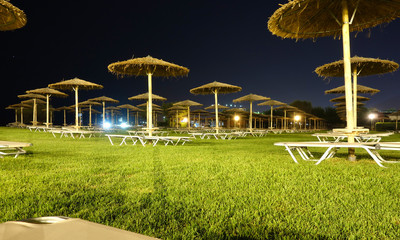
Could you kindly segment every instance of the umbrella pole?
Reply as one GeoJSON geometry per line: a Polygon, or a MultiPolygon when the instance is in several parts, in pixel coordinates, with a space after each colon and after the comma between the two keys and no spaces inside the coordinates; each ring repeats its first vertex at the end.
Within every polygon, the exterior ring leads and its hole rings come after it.
{"type": "Polygon", "coordinates": [[[34,127],[35,126],[37,125],[37,103],[36,98],[34,98],[34,102],[33,115],[33,119],[32,123],[34,127]]]}
{"type": "Polygon", "coordinates": [[[66,110],[64,108],[63,112],[64,110],[64,126],[68,125],[66,123],[66,110]]]}
{"type": "Polygon", "coordinates": [[[215,108],[216,124],[216,132],[218,135],[219,131],[219,127],[218,112],[218,90],[216,89],[214,90],[215,100],[215,108]]]}
{"type": "Polygon", "coordinates": [[[190,108],[188,105],[187,109],[188,107],[188,128],[190,131],[190,108]]]}
{"type": "Polygon", "coordinates": [[[252,132],[252,120],[253,122],[252,115],[252,111],[253,113],[252,108],[252,101],[250,101],[250,113],[249,124],[250,132],[252,132]]]}
{"type": "Polygon", "coordinates": [[[148,114],[148,118],[147,127],[149,132],[149,136],[152,136],[152,102],[152,75],[151,73],[147,73],[148,77],[148,114]]]}
{"type": "Polygon", "coordinates": [[[137,127],[138,125],[138,110],[136,114],[136,118],[135,121],[137,127]]]}
{"type": "Polygon", "coordinates": [[[78,121],[79,123],[78,118],[78,89],[79,87],[77,86],[73,88],[75,92],[75,126],[77,130],[79,128],[78,121]]]}
{"type": "Polygon", "coordinates": [[[46,127],[49,127],[49,94],[46,94],[46,127]]]}
{"type": "Polygon", "coordinates": [[[358,79],[357,72],[357,67],[354,67],[353,72],[353,105],[354,120],[354,125],[357,129],[357,77],[358,79]]]}
{"type": "Polygon", "coordinates": [[[127,107],[127,123],[129,126],[129,109],[127,107]]]}
{"type": "Polygon", "coordinates": [[[271,124],[270,127],[272,131],[273,128],[272,120],[273,118],[273,105],[271,105],[270,112],[271,110],[270,116],[271,114],[271,124]]]}
{"type": "MultiPolygon", "coordinates": [[[[352,82],[351,75],[351,64],[350,45],[349,20],[347,0],[342,0],[342,21],[343,23],[342,28],[343,50],[344,71],[345,85],[346,109],[347,130],[354,131],[354,124],[353,120],[354,116],[353,114],[352,97],[351,80],[352,82]]],[[[348,148],[348,159],[351,161],[355,161],[355,148],[348,148]]],[[[348,137],[348,143],[354,143],[354,136],[352,132],[348,137]]]]}
{"type": "MultiPolygon", "coordinates": [[[[21,125],[25,124],[23,122],[23,107],[21,107],[21,114],[20,112],[21,118],[20,119],[21,121],[21,125]]],[[[397,127],[397,122],[396,125],[397,127]]]]}
{"type": "Polygon", "coordinates": [[[92,105],[89,105],[89,127],[91,127],[92,123],[92,105]]]}
{"type": "Polygon", "coordinates": [[[102,102],[103,108],[103,126],[104,128],[105,120],[105,102],[104,101],[102,102]]]}
{"type": "Polygon", "coordinates": [[[176,110],[176,127],[178,130],[179,125],[178,127],[178,120],[179,122],[178,115],[178,110],[176,110]]]}

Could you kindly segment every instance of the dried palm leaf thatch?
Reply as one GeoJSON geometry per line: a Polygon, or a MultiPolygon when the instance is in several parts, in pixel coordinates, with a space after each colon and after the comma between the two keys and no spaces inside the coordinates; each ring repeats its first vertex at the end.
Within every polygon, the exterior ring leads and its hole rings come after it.
{"type": "Polygon", "coordinates": [[[22,107],[25,108],[31,108],[32,106],[27,104],[21,103],[17,103],[19,104],[14,104],[10,105],[7,107],[5,108],[8,109],[14,109],[18,108],[18,109],[22,107]]]}
{"type": "Polygon", "coordinates": [[[31,93],[27,93],[27,94],[18,95],[18,98],[23,98],[38,99],[46,99],[46,97],[42,95],[38,94],[31,93]]]}
{"type": "Polygon", "coordinates": [[[26,16],[24,12],[7,1],[3,0],[0,0],[0,31],[4,31],[13,30],[21,28],[26,25],[27,20],[26,16]]]}
{"type": "Polygon", "coordinates": [[[250,94],[243,96],[233,100],[234,103],[239,102],[248,101],[252,102],[253,101],[260,101],[269,100],[270,98],[255,94],[250,94]]]}
{"type": "Polygon", "coordinates": [[[28,93],[40,94],[47,95],[62,97],[66,97],[69,95],[54,89],[46,87],[47,88],[42,88],[26,91],[28,93]]]}
{"type": "MultiPolygon", "coordinates": [[[[128,100],[148,100],[149,98],[149,94],[148,92],[146,93],[140,94],[135,96],[129,97],[128,100]]],[[[158,95],[154,94],[152,94],[152,100],[166,101],[167,99],[158,95]]]]}
{"type": "Polygon", "coordinates": [[[171,111],[177,111],[182,110],[186,110],[188,109],[182,106],[173,106],[169,108],[166,110],[171,111]]]}
{"type": "MultiPolygon", "coordinates": [[[[137,107],[146,107],[147,105],[147,103],[144,103],[137,105],[137,107]]],[[[158,105],[153,103],[152,106],[152,108],[157,107],[155,108],[160,108],[162,107],[158,105]]]]}
{"type": "MultiPolygon", "coordinates": [[[[399,64],[393,61],[388,60],[384,60],[376,58],[367,58],[355,56],[351,58],[351,66],[352,70],[357,70],[357,76],[366,76],[378,74],[383,74],[395,71],[399,68],[399,64]]],[[[328,77],[344,77],[344,63],[343,59],[338,61],[334,62],[323,65],[315,69],[315,71],[319,76],[328,77]]]]}
{"type": "Polygon", "coordinates": [[[86,101],[81,102],[80,101],[79,106],[100,106],[103,104],[99,103],[100,102],[86,100],[86,101]]]}
{"type": "Polygon", "coordinates": [[[89,99],[89,101],[104,102],[108,102],[119,103],[119,101],[109,97],[103,96],[99,97],[89,99]]]}
{"type": "Polygon", "coordinates": [[[275,100],[268,100],[268,101],[257,104],[259,106],[274,106],[281,105],[285,105],[285,103],[275,100]]]}
{"type": "Polygon", "coordinates": [[[207,113],[208,115],[209,112],[205,110],[201,109],[197,109],[190,112],[193,113],[198,113],[196,114],[201,113],[207,113]]]}
{"type": "Polygon", "coordinates": [[[285,104],[285,105],[275,108],[275,110],[279,110],[294,111],[298,111],[299,109],[293,106],[292,106],[285,104]]]}
{"type": "MultiPolygon", "coordinates": [[[[339,96],[341,97],[334,98],[329,101],[333,102],[345,102],[346,98],[345,100],[345,96],[339,96]]],[[[367,101],[371,99],[370,98],[361,96],[357,96],[357,102],[363,101],[367,101]]]]}
{"type": "MultiPolygon", "coordinates": [[[[372,95],[377,93],[381,91],[380,90],[368,87],[361,85],[357,85],[357,92],[362,93],[368,93],[372,95]]],[[[345,87],[344,85],[342,86],[328,90],[325,91],[325,94],[334,94],[345,93],[345,87]]]]}
{"type": "Polygon", "coordinates": [[[195,106],[202,106],[203,104],[198,103],[194,101],[188,100],[183,100],[185,101],[181,101],[173,104],[173,106],[182,106],[186,107],[195,106]]]}
{"type": "Polygon", "coordinates": [[[77,87],[80,89],[101,89],[104,87],[101,85],[97,84],[87,81],[77,78],[73,78],[73,79],[61,81],[56,83],[50,84],[49,83],[48,87],[56,89],[59,89],[72,90],[77,87]]]}
{"type": "Polygon", "coordinates": [[[154,58],[150,56],[146,56],[148,57],[129,59],[130,60],[116,62],[108,65],[108,70],[112,73],[116,74],[118,76],[146,76],[150,74],[157,77],[172,77],[187,76],[189,72],[188,68],[171,63],[158,59],[154,58]]]}
{"type": "MultiPolygon", "coordinates": [[[[215,109],[215,105],[211,105],[205,108],[203,108],[207,110],[211,110],[215,109]]],[[[218,104],[218,109],[228,109],[229,107],[222,105],[218,104]]]]}
{"type": "Polygon", "coordinates": [[[232,93],[237,92],[242,90],[242,88],[241,87],[228,84],[215,81],[214,82],[203,85],[199,87],[194,88],[190,90],[190,93],[195,94],[200,94],[204,95],[209,94],[214,94],[216,90],[219,93],[217,94],[223,93],[221,94],[232,93]]]}
{"type": "MultiPolygon", "coordinates": [[[[345,102],[341,102],[333,105],[336,107],[339,107],[346,106],[346,103],[345,102]]],[[[357,102],[357,106],[361,106],[365,105],[365,103],[359,102],[357,102]]]]}
{"type": "MultiPolygon", "coordinates": [[[[21,103],[26,104],[34,104],[35,99],[34,101],[34,99],[31,99],[27,100],[21,101],[21,103]]],[[[36,99],[36,104],[46,104],[46,102],[40,99],[36,99]]]]}
{"type": "Polygon", "coordinates": [[[233,113],[244,114],[248,114],[250,113],[246,111],[241,108],[230,108],[232,109],[227,109],[222,112],[227,113],[233,113]]]}
{"type": "Polygon", "coordinates": [[[57,108],[57,110],[71,110],[71,108],[67,106],[64,106],[57,108]]]}
{"type": "Polygon", "coordinates": [[[110,107],[106,107],[106,110],[120,110],[120,108],[113,106],[108,106],[110,107]]]}
{"type": "Polygon", "coordinates": [[[136,111],[142,111],[142,110],[132,105],[128,104],[124,104],[122,105],[116,106],[121,109],[122,108],[131,110],[136,111]]]}
{"type": "MultiPolygon", "coordinates": [[[[342,0],[292,0],[280,7],[270,18],[268,22],[268,29],[274,34],[283,38],[305,39],[323,37],[327,36],[340,37],[342,33],[342,0]]],[[[390,22],[399,16],[400,4],[400,0],[347,0],[348,10],[350,16],[354,16],[350,25],[350,32],[357,31],[361,31],[364,29],[373,27],[383,23],[390,22]]]]}

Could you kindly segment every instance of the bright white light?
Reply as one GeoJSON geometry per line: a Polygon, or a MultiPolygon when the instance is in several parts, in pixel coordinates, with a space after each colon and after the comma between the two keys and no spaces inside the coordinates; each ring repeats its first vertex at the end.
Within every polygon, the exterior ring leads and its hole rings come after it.
{"type": "Polygon", "coordinates": [[[180,121],[184,123],[188,122],[188,120],[186,117],[182,119],[184,120],[180,121]]]}
{"type": "Polygon", "coordinates": [[[299,121],[301,119],[300,115],[296,115],[294,118],[295,121],[299,121]]]}
{"type": "Polygon", "coordinates": [[[237,115],[235,115],[234,120],[237,121],[241,118],[237,115]]]}
{"type": "Polygon", "coordinates": [[[377,117],[376,114],[372,113],[371,112],[368,116],[368,118],[372,120],[376,118],[377,117]]]}
{"type": "Polygon", "coordinates": [[[123,128],[128,128],[130,125],[124,122],[120,124],[120,127],[123,128]]]}
{"type": "Polygon", "coordinates": [[[108,122],[104,122],[103,124],[103,128],[106,129],[110,129],[111,128],[111,124],[108,122]]]}

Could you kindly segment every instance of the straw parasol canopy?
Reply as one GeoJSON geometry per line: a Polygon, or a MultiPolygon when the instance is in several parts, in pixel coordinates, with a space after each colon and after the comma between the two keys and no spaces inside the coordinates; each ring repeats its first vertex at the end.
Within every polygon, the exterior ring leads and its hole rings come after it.
{"type": "Polygon", "coordinates": [[[40,94],[45,95],[46,97],[46,124],[45,122],[46,127],[49,127],[49,98],[52,96],[62,97],[66,97],[69,95],[54,89],[48,88],[40,88],[32,90],[26,91],[27,93],[40,94]]]}
{"type": "MultiPolygon", "coordinates": [[[[377,89],[376,89],[361,85],[357,85],[357,92],[360,93],[368,93],[372,95],[377,93],[381,91],[377,89]]],[[[344,85],[342,86],[328,90],[325,91],[325,94],[334,94],[345,93],[345,87],[344,85]]]]}
{"type": "Polygon", "coordinates": [[[105,103],[108,102],[115,103],[119,103],[119,101],[109,97],[103,96],[99,97],[93,98],[88,100],[91,101],[101,102],[103,106],[103,125],[105,122],[105,103]]]}
{"type": "Polygon", "coordinates": [[[250,111],[249,124],[250,132],[252,132],[252,112],[253,114],[252,105],[253,101],[262,101],[269,100],[270,98],[254,94],[250,94],[243,96],[239,98],[233,100],[234,103],[238,102],[249,101],[250,103],[250,111]]]}
{"type": "Polygon", "coordinates": [[[4,31],[13,30],[21,28],[26,25],[27,21],[27,20],[26,16],[24,12],[7,1],[5,0],[0,0],[0,31],[4,31]]]}
{"type": "MultiPolygon", "coordinates": [[[[281,6],[270,18],[268,22],[268,29],[274,34],[283,38],[305,39],[310,38],[316,38],[328,36],[340,37],[342,34],[342,24],[341,22],[343,10],[343,4],[341,0],[293,0],[288,3],[281,6]]],[[[349,32],[360,31],[364,29],[374,27],[380,24],[392,21],[399,16],[400,5],[398,0],[347,0],[346,8],[348,13],[352,14],[351,23],[349,26],[349,32]]]]}
{"type": "MultiPolygon", "coordinates": [[[[341,102],[333,105],[336,107],[346,106],[345,102],[341,102]]],[[[365,103],[359,102],[357,102],[357,106],[361,106],[365,105],[365,103]]]]}
{"type": "Polygon", "coordinates": [[[142,111],[142,110],[132,105],[128,104],[125,104],[117,106],[117,108],[121,109],[123,108],[127,110],[127,122],[129,125],[129,110],[136,111],[136,112],[141,111],[142,111]]]}
{"type": "Polygon", "coordinates": [[[17,109],[20,109],[21,113],[20,111],[20,123],[23,124],[23,109],[26,108],[31,108],[31,106],[27,104],[23,103],[17,103],[19,104],[14,104],[10,105],[5,109],[15,109],[15,120],[16,124],[18,122],[17,119],[17,109]]]}
{"type": "Polygon", "coordinates": [[[241,87],[228,84],[215,81],[211,83],[210,83],[194,88],[190,90],[190,93],[195,94],[207,95],[208,94],[214,94],[215,98],[215,105],[216,127],[216,133],[220,132],[219,131],[218,109],[218,94],[224,94],[238,92],[242,90],[242,88],[241,87]]]}
{"type": "Polygon", "coordinates": [[[109,71],[119,76],[148,76],[148,96],[149,107],[147,113],[149,121],[147,121],[147,131],[149,131],[149,136],[152,136],[152,84],[152,76],[159,77],[172,77],[187,76],[189,72],[189,69],[181,66],[148,56],[147,57],[130,59],[125,61],[116,62],[109,65],[108,68],[109,71]]]}
{"type": "MultiPolygon", "coordinates": [[[[346,96],[345,95],[335,98],[334,98],[329,101],[334,102],[345,102],[346,100],[346,96]]],[[[357,102],[363,101],[367,101],[371,99],[370,98],[361,96],[357,96],[357,102]]]]}
{"type": "Polygon", "coordinates": [[[62,111],[63,111],[64,115],[63,114],[64,118],[63,118],[64,120],[64,124],[62,125],[66,126],[67,125],[66,120],[66,110],[71,110],[71,108],[66,106],[62,106],[62,107],[57,108],[57,110],[62,111]]]}
{"type": "MultiPolygon", "coordinates": [[[[274,106],[281,105],[285,105],[285,103],[275,100],[269,100],[265,102],[263,102],[258,104],[258,106],[270,106],[270,115],[271,113],[270,118],[271,116],[270,127],[272,130],[273,126],[273,106],[276,105],[274,106]]],[[[285,120],[286,122],[286,119],[285,120]]]]}
{"type": "MultiPolygon", "coordinates": [[[[210,110],[214,109],[215,111],[215,105],[214,104],[207,107],[206,107],[203,109],[210,110]]],[[[221,109],[228,109],[229,107],[222,105],[218,104],[218,107],[216,108],[221,109]]]]}
{"type": "MultiPolygon", "coordinates": [[[[350,59],[351,63],[351,69],[356,71],[357,76],[365,76],[388,73],[396,71],[399,67],[399,64],[393,61],[380,59],[376,58],[368,58],[355,56],[350,59]]],[[[315,71],[319,76],[326,77],[344,77],[344,60],[339,60],[334,62],[326,64],[316,68],[315,71]]]]}
{"type": "Polygon", "coordinates": [[[183,100],[185,101],[181,101],[173,104],[173,106],[180,106],[185,107],[187,108],[187,112],[188,118],[187,116],[188,121],[188,125],[187,126],[189,130],[190,128],[190,107],[193,106],[200,106],[204,105],[190,100],[183,100]]]}
{"type": "MultiPolygon", "coordinates": [[[[348,138],[348,142],[354,142],[354,137],[357,127],[354,121],[352,90],[350,44],[350,32],[355,31],[362,31],[363,29],[373,27],[383,23],[389,22],[399,17],[400,7],[399,0],[294,0],[281,6],[270,18],[268,22],[268,28],[274,34],[283,38],[291,38],[300,39],[315,38],[327,36],[340,37],[341,35],[343,46],[344,75],[346,103],[347,109],[346,115],[347,125],[346,130],[352,133],[348,138]]],[[[349,159],[354,161],[354,148],[349,151],[349,159]]],[[[354,82],[354,87],[358,84],[354,82]]]]}
{"type": "Polygon", "coordinates": [[[46,99],[46,97],[42,95],[33,93],[28,93],[26,94],[18,95],[18,98],[28,98],[33,100],[33,112],[32,125],[35,126],[36,126],[38,122],[37,119],[37,107],[38,101],[36,100],[42,99],[46,99]]]}
{"type": "MultiPolygon", "coordinates": [[[[149,93],[145,93],[141,94],[134,96],[128,98],[128,100],[148,100],[149,98],[149,93]]],[[[152,98],[153,100],[166,101],[167,99],[158,95],[154,94],[152,94],[152,98]]]]}
{"type": "Polygon", "coordinates": [[[48,87],[56,89],[65,90],[71,90],[75,91],[75,127],[79,129],[78,110],[78,102],[79,104],[78,97],[78,90],[81,89],[89,90],[94,89],[101,89],[104,87],[101,85],[90,82],[77,78],[73,78],[73,79],[61,81],[56,83],[50,84],[49,83],[48,87]]]}

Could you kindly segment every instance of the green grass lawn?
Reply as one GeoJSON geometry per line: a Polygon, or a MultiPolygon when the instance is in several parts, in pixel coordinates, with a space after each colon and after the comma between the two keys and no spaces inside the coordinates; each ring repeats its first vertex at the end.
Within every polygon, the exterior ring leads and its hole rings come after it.
{"type": "MultiPolygon", "coordinates": [[[[111,146],[106,137],[86,139],[55,138],[49,133],[35,133],[25,129],[13,129],[2,127],[0,131],[0,140],[33,142],[27,153],[15,159],[10,155],[0,160],[0,222],[43,216],[63,216],[80,218],[164,239],[385,239],[400,239],[400,164],[385,164],[388,168],[381,168],[362,150],[357,151],[358,162],[346,162],[346,150],[341,150],[335,158],[327,160],[316,166],[311,162],[301,161],[296,165],[284,148],[274,146],[273,142],[284,141],[317,140],[308,134],[295,134],[269,135],[262,138],[249,137],[233,140],[195,140],[182,146],[111,146]]],[[[399,159],[400,152],[384,152],[383,157],[399,159]]],[[[400,141],[400,135],[387,137],[385,141],[400,141]]]]}

